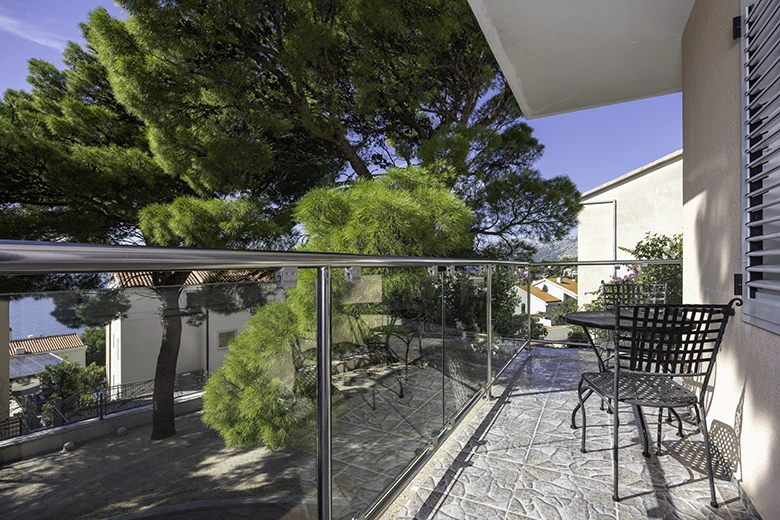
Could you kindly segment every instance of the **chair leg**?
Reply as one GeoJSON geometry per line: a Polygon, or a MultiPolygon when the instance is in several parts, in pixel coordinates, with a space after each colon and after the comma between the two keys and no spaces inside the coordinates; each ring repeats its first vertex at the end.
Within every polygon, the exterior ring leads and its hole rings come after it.
{"type": "Polygon", "coordinates": [[[661,455],[662,438],[662,434],[663,412],[663,408],[659,408],[658,413],[657,437],[657,449],[656,456],[661,455]]]}
{"type": "MultiPolygon", "coordinates": [[[[571,420],[571,429],[577,429],[576,420],[576,414],[582,405],[578,402],[574,409],[572,413],[571,420]]],[[[588,389],[586,394],[582,400],[583,404],[593,393],[592,389],[588,389]]]]}
{"type": "Polygon", "coordinates": [[[619,421],[618,404],[616,400],[612,403],[613,413],[613,499],[616,503],[620,501],[618,489],[618,439],[619,421]]]}
{"type": "Polygon", "coordinates": [[[584,379],[581,379],[578,388],[579,406],[582,417],[581,450],[582,454],[586,452],[585,443],[587,423],[586,422],[586,413],[584,405],[583,391],[583,387],[584,379]]]}
{"type": "Polygon", "coordinates": [[[672,423],[671,416],[672,414],[677,420],[678,437],[682,438],[684,436],[682,424],[682,420],[680,416],[677,411],[673,408],[669,408],[669,413],[670,411],[668,422],[672,423]]]}
{"type": "Polygon", "coordinates": [[[712,457],[710,445],[710,441],[706,421],[706,416],[704,406],[700,406],[697,404],[695,406],[697,421],[700,425],[700,430],[703,436],[709,482],[711,498],[711,506],[716,508],[718,505],[715,494],[714,479],[712,464],[712,457]]]}
{"type": "Polygon", "coordinates": [[[635,411],[638,417],[642,432],[643,438],[643,448],[644,446],[643,455],[644,457],[648,458],[650,457],[649,448],[649,438],[648,434],[645,420],[642,408],[639,406],[634,406],[635,411]]]}

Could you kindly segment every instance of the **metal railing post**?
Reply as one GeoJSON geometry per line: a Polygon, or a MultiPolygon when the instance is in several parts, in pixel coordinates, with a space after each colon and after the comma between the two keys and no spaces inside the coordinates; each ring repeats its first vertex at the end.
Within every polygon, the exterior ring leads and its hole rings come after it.
{"type": "Polygon", "coordinates": [[[318,271],[316,293],[317,365],[317,410],[318,418],[317,422],[318,432],[318,504],[319,520],[330,520],[332,516],[332,431],[331,386],[331,300],[330,267],[320,267],[318,271]]]}
{"type": "Polygon", "coordinates": [[[527,285],[526,289],[527,303],[526,307],[527,321],[527,346],[530,352],[531,347],[532,331],[531,304],[531,290],[532,282],[531,284],[532,269],[530,264],[526,267],[527,279],[527,285]]]}
{"type": "Polygon", "coordinates": [[[486,298],[486,312],[487,352],[487,371],[486,392],[485,396],[487,400],[492,400],[492,383],[493,379],[492,372],[492,351],[493,337],[492,314],[492,276],[493,266],[489,264],[485,265],[486,273],[486,283],[487,287],[486,298]]]}

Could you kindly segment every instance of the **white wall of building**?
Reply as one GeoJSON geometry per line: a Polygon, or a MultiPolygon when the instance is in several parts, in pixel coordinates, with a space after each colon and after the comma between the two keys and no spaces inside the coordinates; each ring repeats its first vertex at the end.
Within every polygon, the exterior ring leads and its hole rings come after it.
{"type": "MultiPolygon", "coordinates": [[[[554,310],[559,306],[561,302],[546,302],[537,297],[532,294],[530,300],[530,313],[533,314],[545,313],[554,310]]],[[[524,314],[527,303],[528,296],[526,291],[518,287],[514,287],[520,298],[520,304],[516,307],[515,312],[517,314],[524,314]]]]}
{"type": "Polygon", "coordinates": [[[87,347],[86,346],[82,347],[70,348],[66,350],[56,351],[52,351],[53,354],[68,360],[79,364],[82,366],[86,366],[86,351],[87,347]]]}
{"type": "MultiPolygon", "coordinates": [[[[152,290],[141,288],[126,289],[131,305],[126,317],[112,321],[107,328],[107,335],[110,348],[107,354],[108,361],[107,366],[108,379],[111,385],[115,385],[154,378],[155,370],[162,337],[162,327],[158,313],[159,301],[152,290]]],[[[240,332],[251,315],[248,310],[224,316],[214,312],[209,312],[208,321],[195,326],[188,323],[186,312],[183,311],[181,344],[177,361],[176,373],[181,373],[199,370],[213,370],[221,366],[228,351],[228,348],[219,348],[220,332],[240,332]]],[[[186,289],[182,294],[180,304],[183,310],[186,305],[186,289]]]]}
{"type": "MultiPolygon", "coordinates": [[[[739,0],[697,0],[687,24],[683,38],[683,138],[685,153],[684,182],[684,233],[683,294],[684,302],[724,303],[733,297],[733,275],[742,271],[742,228],[740,42],[732,39],[731,28],[732,19],[741,14],[739,0]]],[[[736,470],[735,475],[764,519],[777,518],[780,513],[780,379],[780,336],[742,321],[741,310],[737,309],[735,316],[730,320],[713,375],[714,392],[707,412],[711,434],[736,470]]]]}
{"type": "Polygon", "coordinates": [[[577,298],[577,295],[546,279],[533,282],[533,285],[541,290],[562,301],[571,298],[577,298]]]}
{"type": "MultiPolygon", "coordinates": [[[[647,232],[670,236],[683,232],[682,191],[683,158],[682,151],[678,151],[620,177],[583,194],[584,208],[579,216],[578,231],[578,257],[580,261],[595,260],[632,259],[631,255],[619,249],[620,247],[631,248],[644,238],[647,232]]],[[[578,301],[580,305],[591,302],[602,281],[608,281],[616,270],[610,266],[580,266],[578,270],[578,301]]],[[[616,271],[618,276],[626,275],[628,271],[624,269],[616,271]]]]}

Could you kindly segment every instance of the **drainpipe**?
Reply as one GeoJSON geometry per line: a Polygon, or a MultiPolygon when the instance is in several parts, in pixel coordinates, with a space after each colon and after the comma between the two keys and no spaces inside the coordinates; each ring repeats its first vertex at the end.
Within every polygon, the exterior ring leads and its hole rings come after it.
{"type": "Polygon", "coordinates": [[[209,368],[210,354],[210,323],[209,319],[210,317],[208,308],[206,310],[206,316],[205,329],[206,339],[205,344],[206,348],[205,357],[205,375],[208,376],[210,367],[209,368]]]}

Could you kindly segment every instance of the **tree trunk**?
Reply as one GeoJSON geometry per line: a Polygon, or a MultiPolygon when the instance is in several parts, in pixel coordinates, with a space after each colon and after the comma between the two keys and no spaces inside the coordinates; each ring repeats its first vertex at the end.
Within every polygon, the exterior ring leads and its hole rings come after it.
{"type": "Polygon", "coordinates": [[[165,273],[170,276],[162,276],[164,286],[156,286],[155,289],[160,299],[159,311],[162,328],[162,339],[156,367],[153,396],[153,422],[151,440],[157,440],[166,438],[176,434],[174,416],[174,388],[177,360],[180,347],[182,330],[182,319],[179,303],[181,288],[189,273],[165,273]]]}

